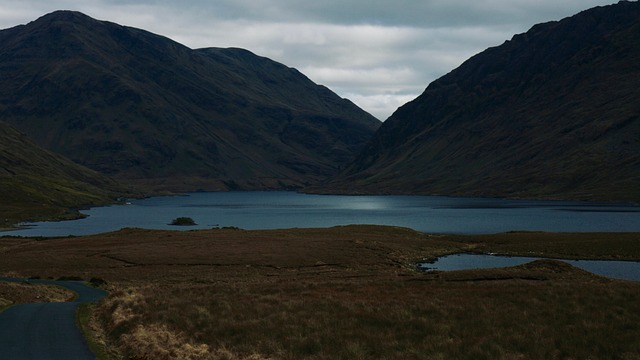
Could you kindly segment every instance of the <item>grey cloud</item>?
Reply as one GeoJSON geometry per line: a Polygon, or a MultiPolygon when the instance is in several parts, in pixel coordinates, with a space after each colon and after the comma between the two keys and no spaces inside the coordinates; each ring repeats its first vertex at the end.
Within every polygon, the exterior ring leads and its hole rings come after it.
{"type": "MultiPolygon", "coordinates": [[[[535,1],[525,0],[480,0],[476,1],[460,0],[353,0],[349,1],[341,0],[308,1],[292,0],[221,0],[219,1],[191,1],[186,4],[196,5],[201,11],[217,14],[228,19],[246,19],[273,22],[310,22],[340,24],[372,24],[390,26],[444,27],[488,25],[509,23],[514,24],[530,23],[532,25],[540,21],[555,20],[571,15],[581,10],[611,2],[592,0],[535,1]]],[[[146,1],[157,5],[161,4],[172,7],[173,1],[164,1],[146,1]]],[[[116,3],[127,3],[122,0],[116,3]]]]}

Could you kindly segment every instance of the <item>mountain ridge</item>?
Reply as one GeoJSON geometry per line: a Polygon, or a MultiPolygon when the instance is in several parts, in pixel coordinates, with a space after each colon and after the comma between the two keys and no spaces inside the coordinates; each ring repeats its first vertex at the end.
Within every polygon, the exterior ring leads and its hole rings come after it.
{"type": "Polygon", "coordinates": [[[379,121],[349,101],[314,83],[298,71],[245,50],[209,48],[193,50],[169,39],[146,31],[94,19],[78,12],[56,11],[27,24],[0,31],[0,75],[7,79],[0,86],[0,118],[27,134],[39,145],[62,154],[79,163],[124,181],[157,189],[186,190],[274,189],[303,187],[331,176],[352,159],[380,125],[379,121]]]}
{"type": "Polygon", "coordinates": [[[500,46],[490,48],[472,57],[456,69],[430,84],[422,95],[401,107],[386,121],[352,164],[335,179],[328,183],[320,192],[438,194],[460,196],[483,196],[601,200],[640,200],[640,101],[640,3],[621,2],[616,5],[594,8],[562,20],[535,25],[526,33],[517,35],[500,46]]]}

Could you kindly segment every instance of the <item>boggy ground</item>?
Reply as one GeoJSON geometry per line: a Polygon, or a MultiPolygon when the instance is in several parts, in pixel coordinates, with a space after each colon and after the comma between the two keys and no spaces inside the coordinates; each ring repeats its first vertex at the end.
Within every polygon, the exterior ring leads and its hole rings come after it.
{"type": "Polygon", "coordinates": [[[451,359],[640,358],[640,283],[602,278],[556,261],[543,260],[512,268],[436,273],[419,272],[414,264],[419,260],[459,251],[485,251],[571,257],[640,259],[640,234],[571,234],[515,233],[484,236],[433,236],[401,228],[373,226],[350,226],[325,229],[297,229],[261,231],[221,230],[179,232],[131,229],[87,237],[42,240],[0,238],[0,274],[44,277],[77,276],[87,279],[95,277],[105,279],[112,293],[96,306],[93,326],[113,358],[146,359],[451,359]]]}

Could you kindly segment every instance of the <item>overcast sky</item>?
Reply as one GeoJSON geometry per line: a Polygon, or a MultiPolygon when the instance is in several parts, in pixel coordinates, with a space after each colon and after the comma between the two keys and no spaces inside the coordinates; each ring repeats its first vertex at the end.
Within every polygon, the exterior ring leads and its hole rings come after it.
{"type": "Polygon", "coordinates": [[[26,23],[54,10],[77,10],[95,18],[144,29],[170,38],[192,48],[213,47],[241,47],[298,69],[317,83],[325,85],[341,96],[348,98],[381,120],[385,119],[400,106],[418,96],[429,83],[454,69],[471,56],[491,46],[500,45],[515,34],[524,32],[537,23],[558,20],[595,6],[612,4],[618,1],[595,0],[218,0],[0,0],[0,28],[7,28],[26,23]]]}

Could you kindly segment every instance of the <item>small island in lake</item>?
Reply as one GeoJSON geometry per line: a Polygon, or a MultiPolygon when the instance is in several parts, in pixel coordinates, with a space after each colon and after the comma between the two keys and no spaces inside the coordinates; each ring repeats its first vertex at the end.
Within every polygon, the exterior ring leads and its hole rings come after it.
{"type": "Polygon", "coordinates": [[[183,226],[192,226],[197,225],[193,219],[189,217],[179,217],[175,219],[168,225],[183,226]]]}

